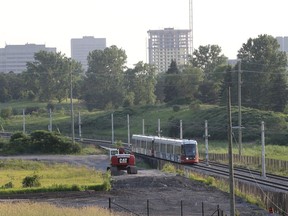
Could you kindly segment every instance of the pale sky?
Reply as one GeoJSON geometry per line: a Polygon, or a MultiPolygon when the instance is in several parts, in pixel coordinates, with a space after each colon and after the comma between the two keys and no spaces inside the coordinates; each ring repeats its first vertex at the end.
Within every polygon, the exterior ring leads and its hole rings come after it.
{"type": "MultiPolygon", "coordinates": [[[[71,38],[81,38],[85,36],[93,36],[97,38],[106,38],[107,47],[114,45],[126,51],[128,67],[132,67],[139,61],[147,62],[147,31],[162,29],[169,27],[176,29],[189,29],[189,0],[0,0],[1,9],[0,16],[0,48],[4,48],[5,44],[11,45],[31,43],[44,44],[48,47],[56,47],[58,51],[70,58],[71,54],[70,43],[71,38]]],[[[288,36],[288,0],[193,0],[193,38],[194,49],[210,44],[217,45],[222,48],[222,53],[229,58],[235,59],[237,52],[249,38],[255,38],[262,33],[274,36],[288,36]]]]}

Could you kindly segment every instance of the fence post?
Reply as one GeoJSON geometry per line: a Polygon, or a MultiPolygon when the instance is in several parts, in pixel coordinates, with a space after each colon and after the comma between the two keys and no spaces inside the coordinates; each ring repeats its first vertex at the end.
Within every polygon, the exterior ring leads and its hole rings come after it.
{"type": "Polygon", "coordinates": [[[183,201],[181,199],[181,204],[180,202],[181,208],[181,216],[183,216],[183,201]]]}
{"type": "Polygon", "coordinates": [[[217,215],[220,216],[219,205],[217,205],[217,215]]]}
{"type": "Polygon", "coordinates": [[[111,210],[111,198],[109,196],[109,210],[111,210]]]}
{"type": "Polygon", "coordinates": [[[202,216],[204,216],[204,203],[202,201],[202,216]]]}
{"type": "Polygon", "coordinates": [[[149,200],[147,200],[147,216],[149,216],[149,200]]]}

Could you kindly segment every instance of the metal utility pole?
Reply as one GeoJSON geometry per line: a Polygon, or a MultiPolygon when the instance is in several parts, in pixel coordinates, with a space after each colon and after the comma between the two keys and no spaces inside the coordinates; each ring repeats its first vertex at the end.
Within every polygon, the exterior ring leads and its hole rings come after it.
{"type": "Polygon", "coordinates": [[[146,120],[142,119],[142,135],[145,135],[145,121],[146,120]]]}
{"type": "Polygon", "coordinates": [[[111,121],[112,135],[112,139],[111,140],[113,146],[114,144],[114,121],[113,112],[111,115],[111,121]]]}
{"type": "Polygon", "coordinates": [[[234,175],[233,164],[233,160],[232,141],[232,124],[231,105],[231,100],[230,89],[230,85],[228,88],[228,103],[227,107],[228,115],[228,146],[229,164],[229,176],[230,194],[230,215],[233,216],[235,215],[235,201],[234,182],[234,175]]]}
{"type": "Polygon", "coordinates": [[[205,143],[206,157],[206,165],[209,166],[209,159],[208,144],[208,136],[209,138],[208,131],[208,122],[209,121],[205,120],[205,136],[204,134],[205,139],[205,143]]]}
{"type": "Polygon", "coordinates": [[[70,73],[70,98],[71,114],[71,124],[72,138],[72,142],[74,145],[75,141],[75,137],[74,124],[74,117],[73,102],[73,93],[72,78],[72,70],[70,73]]]}
{"type": "Polygon", "coordinates": [[[241,161],[242,151],[242,121],[241,104],[241,81],[242,83],[241,78],[241,59],[238,63],[238,122],[239,126],[238,131],[239,129],[238,133],[239,137],[238,136],[239,148],[239,155],[241,161]]]}
{"type": "Polygon", "coordinates": [[[183,139],[183,133],[182,120],[180,120],[180,139],[183,139]]]}
{"type": "Polygon", "coordinates": [[[23,109],[23,134],[27,133],[26,132],[26,127],[25,114],[25,109],[23,109]]]}
{"type": "Polygon", "coordinates": [[[49,131],[52,132],[52,116],[51,107],[49,110],[49,131]]]}
{"type": "Polygon", "coordinates": [[[130,148],[130,123],[129,114],[127,114],[127,121],[128,135],[128,145],[130,148]]]}
{"type": "Polygon", "coordinates": [[[79,132],[79,137],[81,141],[82,139],[82,127],[81,129],[82,122],[81,121],[80,110],[78,114],[78,118],[79,132]]]}
{"type": "Polygon", "coordinates": [[[160,126],[160,119],[158,119],[158,137],[162,136],[161,135],[160,126]]]}
{"type": "Polygon", "coordinates": [[[264,121],[262,121],[261,124],[261,136],[262,152],[262,177],[265,178],[266,178],[266,171],[265,156],[265,134],[264,125],[264,121]]]}

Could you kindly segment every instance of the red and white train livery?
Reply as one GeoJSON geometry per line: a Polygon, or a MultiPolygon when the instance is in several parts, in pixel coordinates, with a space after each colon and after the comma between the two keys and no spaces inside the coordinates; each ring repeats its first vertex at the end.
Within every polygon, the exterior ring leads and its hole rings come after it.
{"type": "Polygon", "coordinates": [[[198,145],[196,140],[184,139],[175,139],[155,136],[137,135],[132,135],[132,152],[151,156],[157,158],[159,158],[175,162],[182,163],[191,164],[199,162],[198,145]]]}

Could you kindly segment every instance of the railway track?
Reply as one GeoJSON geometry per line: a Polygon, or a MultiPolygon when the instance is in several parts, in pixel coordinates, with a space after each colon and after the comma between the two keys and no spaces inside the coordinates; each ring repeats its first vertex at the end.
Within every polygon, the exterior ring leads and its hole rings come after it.
{"type": "MultiPolygon", "coordinates": [[[[239,168],[235,167],[234,170],[234,178],[245,182],[258,185],[260,187],[265,187],[275,191],[276,190],[280,192],[288,193],[288,177],[275,175],[273,174],[267,174],[265,179],[263,177],[259,171],[252,170],[243,168],[239,168]]],[[[223,177],[229,177],[229,169],[228,165],[216,163],[214,162],[210,163],[209,161],[209,165],[208,167],[205,163],[201,162],[201,163],[193,165],[194,166],[189,166],[189,169],[195,169],[200,170],[210,175],[215,175],[223,177]]]]}

